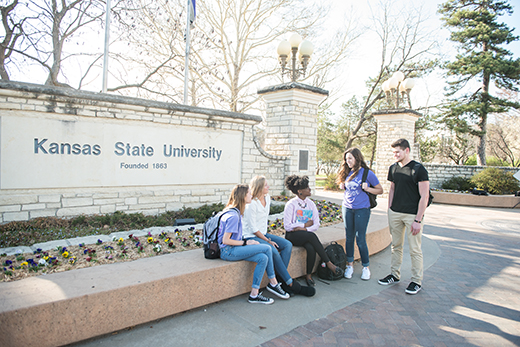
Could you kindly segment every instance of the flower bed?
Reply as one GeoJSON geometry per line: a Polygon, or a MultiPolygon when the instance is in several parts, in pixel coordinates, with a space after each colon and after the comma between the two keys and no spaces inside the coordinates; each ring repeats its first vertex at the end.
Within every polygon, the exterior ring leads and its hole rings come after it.
{"type": "MultiPolygon", "coordinates": [[[[194,249],[202,247],[202,230],[191,227],[187,230],[176,230],[172,232],[163,231],[159,234],[154,236],[150,232],[145,236],[138,237],[132,234],[124,238],[115,238],[109,242],[104,242],[99,239],[97,243],[90,245],[82,244],[66,247],[59,247],[46,251],[39,249],[32,254],[0,255],[0,262],[2,267],[1,282],[19,280],[27,277],[53,273],[117,262],[122,262],[136,260],[142,258],[194,249]]],[[[341,206],[322,200],[315,200],[320,216],[321,225],[324,226],[336,223],[341,220],[341,206]]],[[[277,218],[269,222],[268,232],[281,236],[285,234],[283,226],[283,219],[277,218]]],[[[287,197],[279,197],[274,201],[288,201],[287,197]]]]}

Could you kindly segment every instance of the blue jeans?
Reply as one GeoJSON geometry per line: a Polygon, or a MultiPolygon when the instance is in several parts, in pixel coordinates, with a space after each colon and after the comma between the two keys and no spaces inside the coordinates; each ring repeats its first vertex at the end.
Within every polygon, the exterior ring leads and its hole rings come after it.
{"type": "Polygon", "coordinates": [[[256,245],[236,246],[227,245],[220,249],[220,258],[224,260],[231,261],[245,260],[257,263],[254,271],[252,288],[259,289],[264,272],[266,272],[269,279],[275,278],[275,274],[273,264],[271,247],[263,244],[256,245]]]}
{"type": "Polygon", "coordinates": [[[274,268],[278,273],[286,284],[289,285],[293,282],[293,280],[288,272],[287,268],[290,261],[292,250],[292,243],[284,238],[271,234],[266,234],[265,236],[275,242],[276,242],[279,248],[277,248],[268,243],[264,240],[257,237],[250,238],[264,244],[269,245],[271,248],[274,268]]]}
{"type": "Polygon", "coordinates": [[[347,262],[352,263],[354,260],[354,239],[357,243],[363,267],[369,266],[369,254],[366,239],[366,232],[371,213],[370,208],[356,209],[349,209],[343,206],[342,210],[344,223],[346,234],[346,244],[347,262]]]}

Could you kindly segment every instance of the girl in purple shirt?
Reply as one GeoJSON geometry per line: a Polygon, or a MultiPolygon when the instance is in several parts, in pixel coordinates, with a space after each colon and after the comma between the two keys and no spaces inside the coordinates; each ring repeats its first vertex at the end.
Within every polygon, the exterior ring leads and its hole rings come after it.
{"type": "Polygon", "coordinates": [[[244,213],[246,204],[251,202],[252,196],[248,185],[240,184],[233,188],[226,207],[229,211],[222,215],[219,229],[218,240],[220,248],[220,255],[221,259],[229,261],[247,260],[256,263],[255,269],[253,275],[252,289],[248,299],[250,303],[272,304],[275,300],[263,296],[259,290],[264,272],[266,272],[269,282],[265,289],[283,299],[287,299],[291,296],[282,289],[275,276],[271,247],[252,239],[244,240],[242,236],[242,217],[244,213]]]}
{"type": "Polygon", "coordinates": [[[314,286],[315,283],[311,276],[316,258],[316,253],[318,253],[329,269],[340,274],[342,269],[334,265],[330,260],[324,250],[322,243],[314,232],[318,229],[320,224],[319,217],[319,213],[313,201],[307,198],[311,196],[311,190],[309,186],[309,180],[307,176],[290,175],[285,180],[285,184],[287,188],[297,196],[289,201],[285,206],[284,213],[284,227],[286,231],[286,239],[292,242],[293,246],[303,246],[307,252],[306,281],[309,286],[314,286]]]}
{"type": "Polygon", "coordinates": [[[361,280],[370,280],[369,259],[369,254],[366,242],[366,231],[370,216],[370,202],[367,192],[378,195],[383,193],[383,189],[374,173],[370,171],[366,163],[360,150],[356,148],[352,148],[345,151],[343,158],[343,162],[338,175],[338,183],[341,189],[345,190],[343,202],[342,206],[343,218],[346,234],[346,239],[347,267],[343,276],[348,279],[352,278],[353,272],[354,250],[354,240],[356,240],[360,254],[362,265],[363,266],[361,280]],[[369,170],[366,182],[362,182],[363,174],[365,170],[369,170]]]}

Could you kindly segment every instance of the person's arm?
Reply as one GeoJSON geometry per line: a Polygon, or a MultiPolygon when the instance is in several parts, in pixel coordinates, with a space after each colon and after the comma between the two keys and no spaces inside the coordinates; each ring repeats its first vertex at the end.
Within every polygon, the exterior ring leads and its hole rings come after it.
{"type": "Polygon", "coordinates": [[[223,238],[222,243],[226,245],[236,246],[240,246],[249,245],[259,244],[259,242],[254,240],[247,240],[245,243],[245,240],[235,240],[231,238],[232,233],[225,232],[223,238]]]}
{"type": "Polygon", "coordinates": [[[394,182],[391,182],[390,185],[390,187],[388,195],[388,208],[390,209],[392,205],[393,198],[394,196],[395,186],[394,182]]]}
{"type": "Polygon", "coordinates": [[[366,192],[371,194],[378,195],[383,194],[383,188],[380,183],[375,174],[370,170],[368,173],[367,177],[367,181],[363,183],[361,188],[366,192]]]}
{"type": "MultiPolygon", "coordinates": [[[[260,229],[260,224],[263,219],[262,217],[261,204],[256,198],[247,206],[244,216],[244,220],[246,228],[244,229],[244,233],[243,238],[249,238],[255,236],[260,229]]],[[[265,220],[262,222],[267,223],[265,220]]]]}
{"type": "Polygon", "coordinates": [[[418,183],[419,193],[421,197],[419,201],[418,207],[418,211],[415,219],[412,225],[411,231],[413,236],[419,233],[421,229],[421,223],[424,216],[425,211],[427,207],[429,196],[429,181],[422,181],[418,183]]]}
{"type": "MultiPolygon", "coordinates": [[[[232,246],[242,246],[248,244],[258,244],[258,242],[254,240],[248,240],[247,243],[242,240],[237,240],[232,238],[232,235],[238,234],[239,227],[239,223],[241,223],[240,217],[236,214],[233,214],[223,221],[222,229],[223,235],[222,240],[222,244],[232,246]]],[[[238,236],[235,237],[238,238],[238,236]]]]}
{"type": "Polygon", "coordinates": [[[320,225],[319,213],[315,204],[311,202],[309,202],[309,204],[313,213],[312,220],[309,220],[309,222],[312,222],[312,225],[306,227],[306,230],[310,232],[314,232],[314,231],[318,230],[318,229],[320,225]]]}
{"type": "Polygon", "coordinates": [[[383,193],[383,187],[380,185],[382,184],[377,184],[377,185],[373,187],[369,187],[369,184],[366,182],[365,181],[362,185],[362,189],[366,192],[376,195],[384,194],[383,193]]]}
{"type": "Polygon", "coordinates": [[[285,230],[289,232],[295,230],[304,230],[304,223],[298,222],[293,222],[296,208],[295,206],[296,204],[291,202],[292,200],[286,204],[284,211],[284,226],[285,230]]]}

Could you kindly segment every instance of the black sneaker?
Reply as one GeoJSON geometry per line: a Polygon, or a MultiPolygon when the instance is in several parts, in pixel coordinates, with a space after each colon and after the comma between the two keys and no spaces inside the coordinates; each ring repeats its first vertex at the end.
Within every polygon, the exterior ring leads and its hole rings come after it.
{"type": "Polygon", "coordinates": [[[249,296],[248,301],[250,303],[270,304],[271,304],[275,301],[271,298],[264,297],[262,294],[262,292],[260,292],[257,296],[256,298],[251,298],[253,297],[249,296]]]}
{"type": "Polygon", "coordinates": [[[266,288],[268,291],[274,294],[283,299],[289,299],[290,297],[290,295],[284,291],[279,283],[275,286],[273,286],[269,283],[266,288]]]}
{"type": "Polygon", "coordinates": [[[388,285],[401,282],[399,281],[401,280],[397,278],[391,274],[382,279],[378,280],[378,283],[381,285],[388,285]]]}
{"type": "Polygon", "coordinates": [[[405,288],[405,292],[408,294],[412,294],[413,295],[418,293],[421,289],[421,285],[418,284],[414,282],[410,282],[410,283],[406,289],[405,288]]]}

